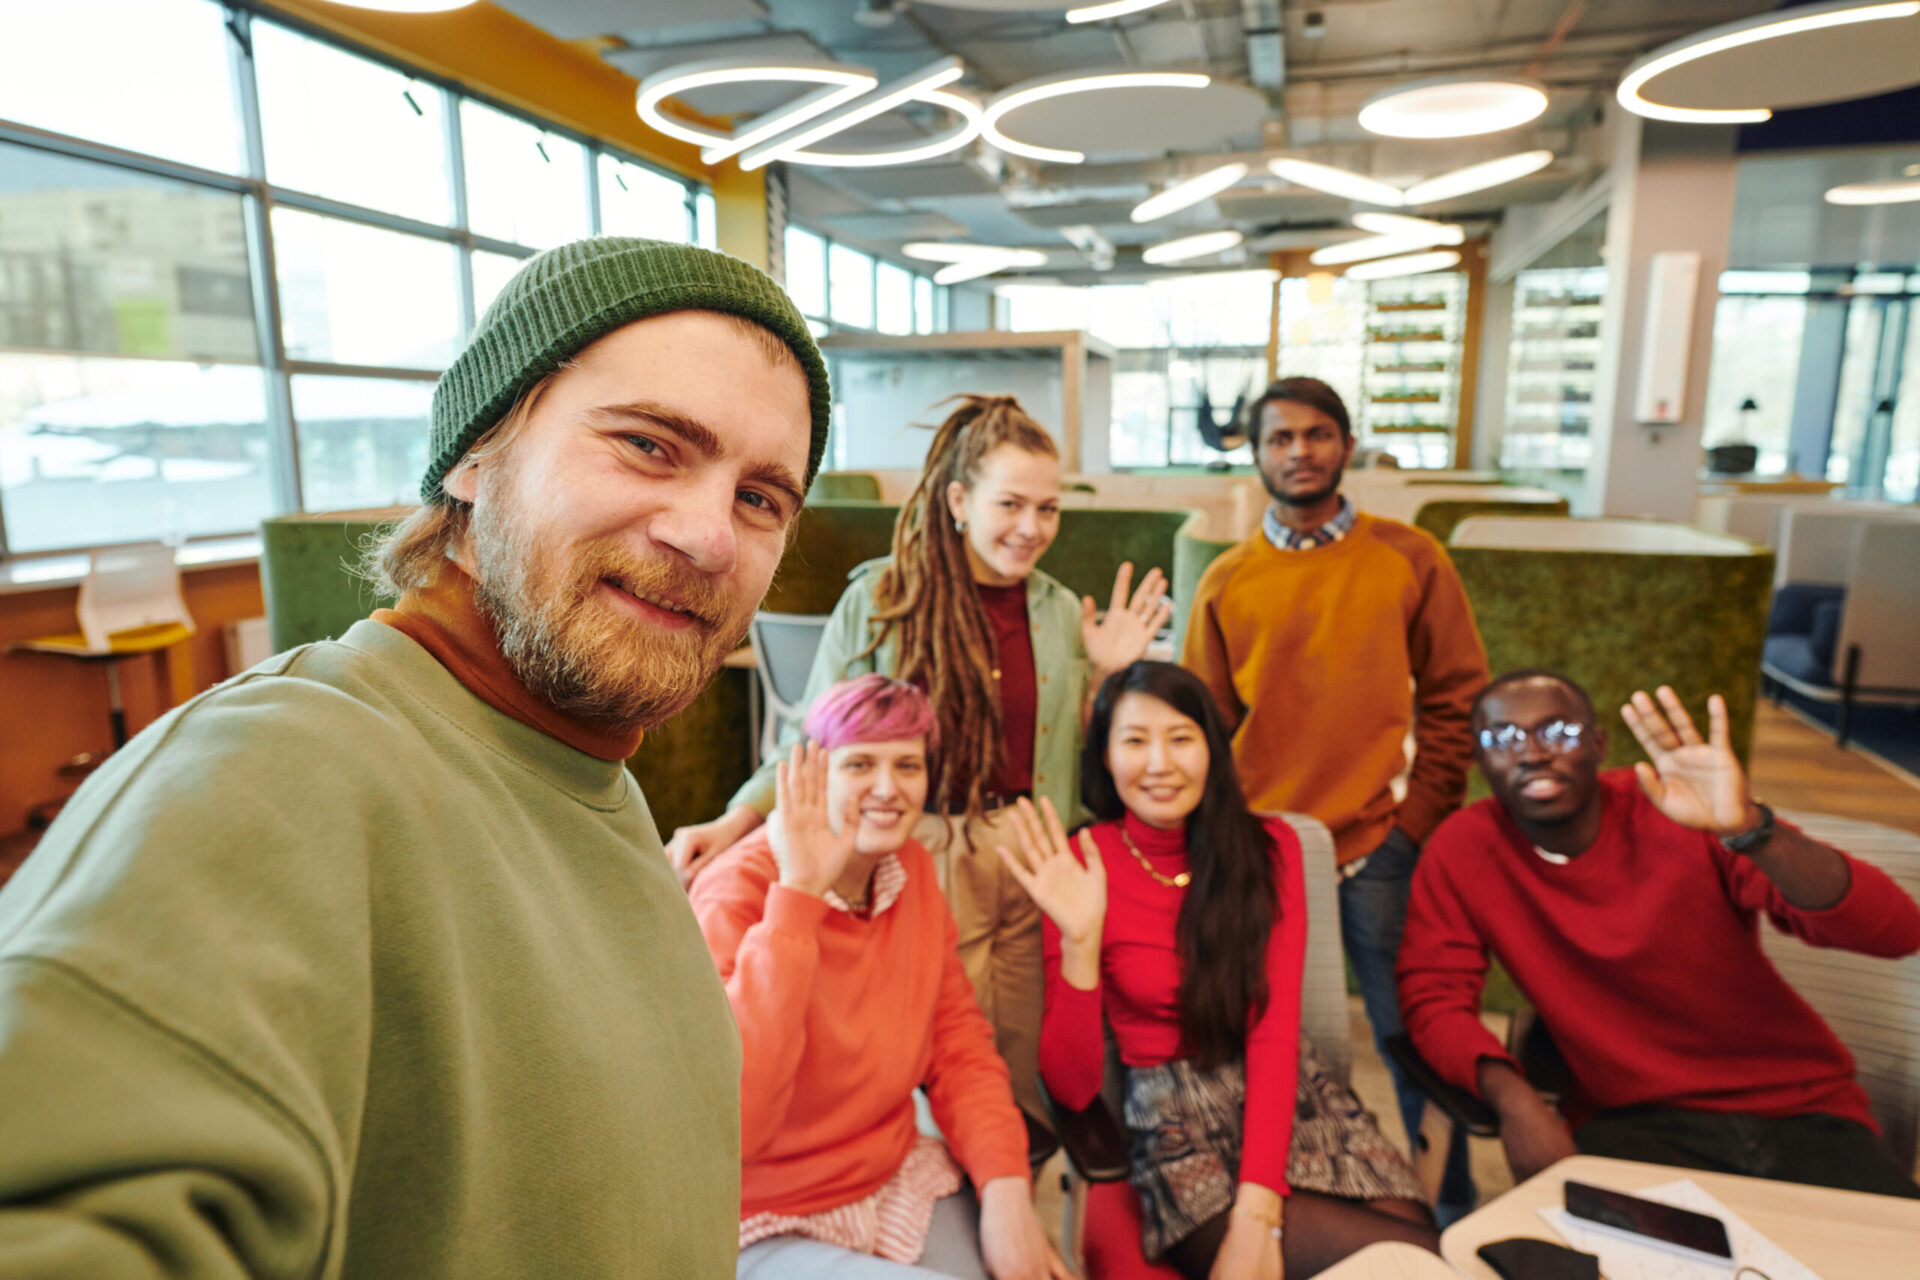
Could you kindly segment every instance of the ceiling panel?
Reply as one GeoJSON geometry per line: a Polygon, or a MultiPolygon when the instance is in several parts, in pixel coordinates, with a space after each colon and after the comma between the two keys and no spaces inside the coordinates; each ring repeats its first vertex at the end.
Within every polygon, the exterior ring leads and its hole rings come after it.
{"type": "Polygon", "coordinates": [[[1909,166],[1920,166],[1920,146],[1884,147],[1743,157],[1739,162],[1735,210],[1729,244],[1729,266],[1744,268],[1875,265],[1920,267],[1920,202],[1877,206],[1839,206],[1825,203],[1824,191],[1841,184],[1904,177],[1909,166]]]}
{"type": "Polygon", "coordinates": [[[649,30],[702,23],[764,18],[768,12],[761,0],[495,0],[498,4],[560,39],[571,40],[604,35],[623,30],[649,30]]]}
{"type": "MultiPolygon", "coordinates": [[[[772,62],[791,60],[833,60],[829,52],[804,32],[788,32],[732,38],[606,50],[602,55],[607,62],[637,79],[669,66],[690,61],[736,57],[762,59],[772,62]]],[[[792,93],[803,93],[808,90],[803,86],[793,86],[792,93]]]]}

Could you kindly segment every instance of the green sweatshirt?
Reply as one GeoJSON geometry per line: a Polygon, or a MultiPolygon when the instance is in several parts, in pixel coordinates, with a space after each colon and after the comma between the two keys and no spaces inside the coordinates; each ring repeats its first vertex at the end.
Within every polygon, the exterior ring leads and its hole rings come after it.
{"type": "Polygon", "coordinates": [[[0,897],[0,1277],[118,1280],[123,1277],[732,1278],[738,1227],[740,1049],[726,997],[639,791],[622,766],[589,757],[490,708],[402,633],[369,620],[336,641],[296,648],[180,707],[115,755],[91,778],[0,897]]]}
{"type": "MultiPolygon", "coordinates": [[[[1036,570],[1028,576],[1026,594],[1038,693],[1033,764],[1034,798],[1049,797],[1064,821],[1072,822],[1080,806],[1079,782],[1080,718],[1087,691],[1088,661],[1081,630],[1081,603],[1074,594],[1046,573],[1036,570]]],[[[803,710],[834,683],[876,671],[892,675],[898,665],[898,638],[892,632],[871,656],[857,658],[870,642],[879,572],[891,563],[891,557],[873,559],[856,567],[822,634],[801,702],[803,710]]],[[[749,805],[765,816],[774,810],[776,766],[804,736],[797,721],[782,723],[777,752],[767,757],[730,800],[728,809],[749,805]]]]}

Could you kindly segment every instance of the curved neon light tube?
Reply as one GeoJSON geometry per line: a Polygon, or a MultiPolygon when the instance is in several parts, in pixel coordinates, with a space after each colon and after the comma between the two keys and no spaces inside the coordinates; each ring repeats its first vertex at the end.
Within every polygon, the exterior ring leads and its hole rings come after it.
{"type": "Polygon", "coordinates": [[[1309,262],[1316,266],[1338,265],[1403,254],[1432,247],[1437,242],[1423,236],[1387,235],[1372,235],[1365,238],[1341,242],[1316,250],[1309,255],[1309,262]]]}
{"type": "Polygon", "coordinates": [[[916,162],[945,155],[964,147],[980,135],[983,115],[981,106],[962,94],[931,90],[915,95],[916,100],[940,106],[961,116],[962,123],[923,142],[902,148],[860,152],[834,153],[814,151],[794,151],[786,157],[790,162],[827,167],[878,167],[916,162]]]}
{"type": "Polygon", "coordinates": [[[828,138],[960,79],[966,71],[957,58],[949,57],[898,80],[854,104],[842,106],[792,137],[764,142],[749,148],[741,156],[741,169],[750,171],[778,159],[789,158],[810,144],[828,138]]]}
{"type": "Polygon", "coordinates": [[[1288,158],[1279,158],[1268,162],[1269,169],[1276,175],[1290,182],[1336,196],[1368,203],[1395,206],[1405,203],[1402,191],[1388,183],[1332,166],[1288,158]]]}
{"type": "Polygon", "coordinates": [[[1420,239],[1424,245],[1458,245],[1464,241],[1464,229],[1456,224],[1448,224],[1425,218],[1398,214],[1368,211],[1354,214],[1351,220],[1355,226],[1376,235],[1420,239]]]}
{"type": "Polygon", "coordinates": [[[1172,186],[1143,201],[1131,211],[1130,220],[1136,223],[1150,222],[1203,201],[1231,187],[1245,177],[1250,168],[1245,163],[1236,162],[1224,165],[1172,186]]]}
{"type": "Polygon", "coordinates": [[[878,84],[877,77],[867,72],[824,66],[786,65],[682,65],[645,78],[636,95],[636,111],[649,126],[667,135],[708,148],[724,148],[735,140],[733,136],[681,121],[659,110],[661,101],[683,92],[716,85],[773,81],[842,86],[856,94],[868,92],[878,84]]]}
{"type": "Polygon", "coordinates": [[[1067,22],[1077,24],[1092,22],[1143,11],[1167,2],[1167,0],[1110,0],[1110,2],[1069,9],[1064,15],[1067,22]]]}
{"type": "Polygon", "coordinates": [[[1767,40],[1843,25],[1920,15],[1920,0],[1901,0],[1897,3],[1858,4],[1857,0],[1842,0],[1819,8],[1777,12],[1715,28],[1655,51],[1630,67],[1617,88],[1616,98],[1624,108],[1644,117],[1682,123],[1754,123],[1770,119],[1771,109],[1686,108],[1665,106],[1646,99],[1639,90],[1653,78],[1676,67],[1726,51],[1767,40]]]}
{"type": "Polygon", "coordinates": [[[1089,76],[1072,76],[1008,90],[996,96],[986,106],[982,134],[988,143],[1003,151],[1029,158],[1058,163],[1082,163],[1086,158],[1083,152],[1025,143],[1007,136],[999,127],[1000,120],[1013,111],[1036,102],[1070,94],[1133,87],[1202,88],[1211,83],[1211,78],[1200,73],[1120,72],[1089,76]]]}
{"type": "Polygon", "coordinates": [[[1554,156],[1551,150],[1541,149],[1511,155],[1454,170],[1417,184],[1403,194],[1407,205],[1418,205],[1447,199],[1500,185],[1538,171],[1552,162],[1554,156]]]}
{"type": "Polygon", "coordinates": [[[1461,259],[1460,253],[1452,250],[1410,254],[1360,263],[1348,268],[1345,274],[1349,279],[1370,280],[1385,279],[1443,270],[1458,264],[1461,259]]]}
{"type": "Polygon", "coordinates": [[[1234,230],[1219,230],[1181,238],[1148,247],[1142,254],[1143,261],[1155,265],[1186,260],[1228,250],[1241,244],[1244,238],[1241,232],[1234,230]]]}

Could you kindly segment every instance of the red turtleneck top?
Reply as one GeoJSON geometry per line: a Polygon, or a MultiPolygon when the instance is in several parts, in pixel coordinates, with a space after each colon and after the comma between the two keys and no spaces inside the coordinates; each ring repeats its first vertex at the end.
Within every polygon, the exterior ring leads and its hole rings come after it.
{"type": "MultiPolygon", "coordinates": [[[[1122,841],[1120,821],[1091,828],[1108,877],[1108,903],[1101,944],[1101,986],[1087,992],[1071,986],[1061,974],[1061,936],[1050,920],[1042,921],[1046,991],[1040,1054],[1042,1076],[1051,1095],[1070,1109],[1085,1108],[1099,1092],[1105,1065],[1101,1017],[1111,1026],[1122,1061],[1131,1066],[1155,1066],[1183,1056],[1178,1006],[1182,966],[1176,945],[1177,918],[1187,890],[1162,884],[1144,869],[1122,841]]],[[[1269,1001],[1263,1014],[1250,1026],[1245,1051],[1247,1087],[1241,1179],[1287,1195],[1286,1169],[1295,1109],[1298,1069],[1301,979],[1306,937],[1306,912],[1300,841],[1283,821],[1269,818],[1278,902],[1266,955],[1269,1001]]],[[[1129,814],[1122,821],[1135,847],[1160,875],[1171,878],[1188,868],[1184,831],[1159,831],[1129,814]]]]}

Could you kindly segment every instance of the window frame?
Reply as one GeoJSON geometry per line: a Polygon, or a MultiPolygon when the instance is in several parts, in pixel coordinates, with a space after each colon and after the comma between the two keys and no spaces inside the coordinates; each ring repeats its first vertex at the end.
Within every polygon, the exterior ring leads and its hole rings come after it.
{"type": "MultiPolygon", "coordinates": [[[[472,232],[460,106],[468,99],[584,147],[589,234],[601,234],[603,223],[598,178],[601,155],[658,173],[682,187],[687,244],[700,243],[702,201],[712,202],[711,184],[619,147],[354,42],[289,13],[262,14],[224,0],[210,0],[225,11],[227,65],[233,78],[242,134],[242,161],[237,173],[226,173],[0,117],[0,142],[241,196],[254,325],[259,338],[257,364],[236,362],[260,370],[265,385],[268,451],[267,468],[272,514],[308,512],[300,472],[298,423],[292,412],[291,380],[296,374],[435,382],[445,370],[364,365],[288,358],[271,221],[274,209],[284,207],[454,246],[457,256],[459,341],[464,342],[476,324],[472,256],[476,250],[526,260],[537,248],[472,232]],[[406,75],[416,86],[440,94],[445,141],[442,154],[452,195],[449,223],[442,225],[273,184],[267,180],[253,29],[257,19],[406,75]]],[[[117,544],[84,540],[52,549],[15,554],[9,551],[0,493],[0,565],[79,554],[117,544]]],[[[109,359],[135,358],[88,351],[3,349],[11,353],[109,359]]],[[[195,535],[193,543],[249,535],[253,529],[195,535]]]]}

